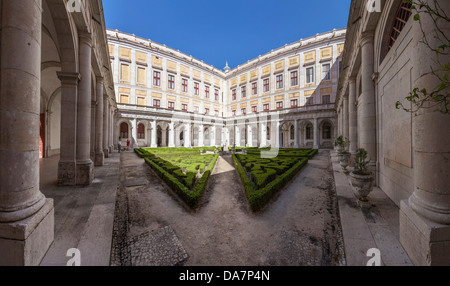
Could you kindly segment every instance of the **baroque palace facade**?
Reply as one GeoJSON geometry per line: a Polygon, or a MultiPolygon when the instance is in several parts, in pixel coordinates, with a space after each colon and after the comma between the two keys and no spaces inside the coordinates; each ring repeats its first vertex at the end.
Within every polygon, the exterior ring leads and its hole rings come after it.
{"type": "Polygon", "coordinates": [[[340,29],[310,37],[271,51],[231,70],[227,65],[223,71],[176,50],[143,38],[117,31],[107,30],[110,56],[114,77],[116,98],[118,109],[115,126],[115,144],[120,137],[123,145],[129,140],[133,147],[167,147],[216,146],[316,148],[332,148],[337,131],[336,113],[334,105],[346,30],[340,29]]]}
{"type": "MultiPolygon", "coordinates": [[[[413,20],[412,5],[399,0],[380,1],[375,9],[367,9],[366,1],[352,0],[345,47],[342,65],[343,69],[339,84],[336,105],[339,123],[339,132],[350,138],[350,152],[354,155],[358,147],[366,149],[371,159],[371,166],[376,176],[376,184],[400,207],[400,241],[413,262],[417,265],[450,265],[450,259],[450,122],[450,116],[440,113],[438,108],[425,105],[421,109],[414,113],[396,109],[396,101],[406,103],[405,99],[414,88],[426,88],[429,92],[441,82],[430,71],[437,70],[436,53],[432,52],[423,42],[425,34],[431,47],[437,47],[443,43],[435,42],[443,34],[450,35],[450,26],[448,21],[439,20],[435,23],[430,17],[422,13],[420,22],[413,20]]],[[[423,2],[443,13],[450,15],[450,2],[446,0],[429,0],[423,2]]],[[[440,57],[441,63],[450,63],[449,55],[440,57]]]]}
{"type": "Polygon", "coordinates": [[[113,126],[116,103],[106,37],[102,0],[74,1],[52,0],[0,0],[1,41],[0,124],[0,265],[38,265],[54,239],[55,221],[53,199],[46,198],[40,190],[40,158],[59,154],[58,181],[59,186],[83,186],[91,184],[94,178],[94,166],[102,166],[113,146],[113,126]]]}

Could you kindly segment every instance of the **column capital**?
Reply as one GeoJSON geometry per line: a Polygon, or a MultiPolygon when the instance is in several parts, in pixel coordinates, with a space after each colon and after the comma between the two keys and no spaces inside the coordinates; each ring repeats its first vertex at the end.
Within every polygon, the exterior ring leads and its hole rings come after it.
{"type": "Polygon", "coordinates": [[[57,75],[63,85],[78,85],[79,81],[81,81],[81,74],[79,73],[61,72],[57,72],[57,75]]]}
{"type": "Polygon", "coordinates": [[[361,47],[369,43],[372,43],[373,45],[374,39],[374,31],[366,31],[361,34],[361,36],[359,44],[361,47]]]}

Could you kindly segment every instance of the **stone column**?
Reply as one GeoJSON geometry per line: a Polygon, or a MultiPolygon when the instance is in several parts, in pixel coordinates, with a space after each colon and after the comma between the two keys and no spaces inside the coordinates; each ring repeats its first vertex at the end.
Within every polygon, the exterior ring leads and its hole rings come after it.
{"type": "Polygon", "coordinates": [[[281,143],[282,143],[282,136],[283,136],[281,128],[282,127],[282,123],[280,122],[276,122],[276,128],[274,129],[275,133],[275,137],[274,135],[275,141],[275,147],[277,148],[281,148],[283,147],[281,143]]]}
{"type": "Polygon", "coordinates": [[[210,139],[210,145],[211,147],[215,147],[216,145],[216,126],[213,125],[211,128],[210,139]]]}
{"type": "Polygon", "coordinates": [[[91,66],[92,48],[92,41],[91,34],[81,34],[79,38],[80,51],[79,56],[81,79],[79,86],[77,120],[77,166],[76,179],[77,185],[88,185],[94,180],[93,163],[90,157],[91,115],[91,74],[92,70],[91,66]]]}
{"type": "Polygon", "coordinates": [[[198,141],[198,147],[204,147],[204,127],[201,123],[198,128],[199,128],[198,141]]]}
{"type": "Polygon", "coordinates": [[[247,147],[253,147],[253,140],[252,131],[252,127],[249,123],[247,126],[247,147]]]}
{"type": "Polygon", "coordinates": [[[367,33],[363,33],[360,44],[361,46],[362,62],[361,66],[362,72],[361,76],[362,80],[362,93],[358,100],[359,105],[358,112],[358,126],[359,144],[360,148],[364,148],[368,153],[368,158],[372,158],[371,166],[374,167],[377,160],[376,147],[376,117],[375,94],[375,86],[372,78],[374,71],[374,35],[372,31],[367,33]]]}
{"type": "Polygon", "coordinates": [[[314,144],[313,149],[319,149],[319,126],[318,119],[316,118],[314,118],[314,144]]]}
{"type": "Polygon", "coordinates": [[[184,142],[185,146],[183,147],[190,148],[191,146],[191,124],[186,124],[185,127],[184,142]]]}
{"type": "Polygon", "coordinates": [[[95,127],[96,132],[95,143],[96,143],[95,166],[103,166],[104,162],[105,154],[103,150],[104,123],[103,120],[104,111],[103,96],[103,78],[97,78],[97,84],[96,97],[97,101],[96,118],[96,129],[95,127]]]}
{"type": "Polygon", "coordinates": [[[172,123],[169,123],[169,142],[168,147],[172,148],[175,147],[175,133],[174,122],[170,122],[172,123]]]}
{"type": "MultiPolygon", "coordinates": [[[[439,112],[440,106],[436,108],[431,103],[426,103],[421,109],[413,114],[412,119],[413,132],[412,143],[413,148],[414,186],[413,193],[409,200],[402,201],[400,207],[400,241],[411,259],[416,265],[450,266],[450,178],[449,174],[450,166],[450,116],[439,112]]],[[[414,67],[412,74],[412,87],[424,88],[428,91],[432,90],[442,82],[430,72],[438,70],[435,53],[431,53],[429,48],[420,42],[423,37],[418,23],[414,23],[413,30],[415,37],[411,45],[415,49],[411,54],[411,60],[414,67]]],[[[431,46],[437,47],[442,44],[434,38],[436,26],[429,16],[423,15],[421,21],[423,30],[431,46]]],[[[443,21],[438,23],[440,31],[450,31],[450,23],[443,21]]],[[[439,58],[442,64],[450,62],[450,56],[439,58]]],[[[450,6],[442,5],[447,15],[450,13],[450,6]]],[[[442,92],[446,95],[447,90],[442,92]]],[[[432,1],[427,1],[434,5],[432,1]]]]}
{"type": "Polygon", "coordinates": [[[108,158],[110,153],[109,146],[110,127],[109,124],[109,111],[110,113],[108,98],[104,96],[103,101],[103,128],[103,150],[105,158],[108,158]]]}
{"type": "Polygon", "coordinates": [[[260,136],[260,148],[262,148],[266,147],[267,132],[267,128],[265,123],[260,123],[260,131],[261,129],[260,136]]]}
{"type": "Polygon", "coordinates": [[[157,148],[157,126],[156,121],[151,121],[151,148],[157,148]]]}
{"type": "Polygon", "coordinates": [[[161,146],[159,147],[167,147],[167,129],[168,127],[164,128],[162,128],[161,131],[161,146]]]}
{"type": "Polygon", "coordinates": [[[135,119],[131,121],[131,136],[132,136],[130,144],[130,148],[137,148],[138,146],[137,140],[138,136],[137,119],[135,119]]]}
{"type": "Polygon", "coordinates": [[[108,108],[109,109],[108,120],[109,131],[110,135],[108,139],[109,146],[110,152],[111,153],[113,152],[117,143],[119,135],[119,131],[115,124],[114,117],[114,112],[113,107],[111,103],[109,103],[108,108]],[[116,133],[117,131],[117,135],[116,133]]]}
{"type": "Polygon", "coordinates": [[[53,200],[45,198],[39,188],[39,138],[40,108],[41,64],[41,46],[42,4],[41,0],[30,1],[2,0],[1,15],[1,60],[0,77],[1,81],[0,90],[0,163],[0,265],[21,266],[37,266],[47,251],[54,238],[54,217],[53,200]]]}
{"type": "Polygon", "coordinates": [[[295,120],[294,131],[294,148],[299,148],[299,121],[297,120],[295,120]]]}
{"type": "Polygon", "coordinates": [[[77,127],[77,109],[78,87],[80,79],[80,74],[76,73],[69,73],[59,72],[58,76],[61,81],[61,122],[60,145],[60,160],[58,166],[58,185],[63,186],[72,186],[76,185],[76,171],[77,127]]]}
{"type": "Polygon", "coordinates": [[[236,147],[240,145],[240,131],[238,126],[235,126],[235,141],[234,139],[236,147]]]}
{"type": "Polygon", "coordinates": [[[348,96],[345,96],[343,99],[343,136],[347,138],[349,138],[349,103],[348,96]]]}
{"type": "Polygon", "coordinates": [[[353,77],[349,79],[349,99],[348,103],[349,107],[348,106],[349,116],[349,135],[348,137],[350,142],[349,145],[349,152],[352,154],[356,154],[357,148],[357,116],[355,102],[356,104],[356,78],[353,77]]]}

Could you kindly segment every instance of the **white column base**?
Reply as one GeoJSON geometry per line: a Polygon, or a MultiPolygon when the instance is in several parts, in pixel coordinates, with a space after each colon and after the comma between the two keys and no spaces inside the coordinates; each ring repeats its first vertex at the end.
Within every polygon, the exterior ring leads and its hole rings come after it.
{"type": "Polygon", "coordinates": [[[52,199],[46,199],[44,206],[34,215],[24,220],[12,223],[0,223],[0,266],[38,266],[52,243],[54,239],[54,208],[52,199]]]}
{"type": "Polygon", "coordinates": [[[446,266],[450,265],[450,225],[443,225],[435,223],[419,215],[410,206],[407,200],[401,202],[400,209],[400,241],[413,263],[418,266],[446,266]]]}

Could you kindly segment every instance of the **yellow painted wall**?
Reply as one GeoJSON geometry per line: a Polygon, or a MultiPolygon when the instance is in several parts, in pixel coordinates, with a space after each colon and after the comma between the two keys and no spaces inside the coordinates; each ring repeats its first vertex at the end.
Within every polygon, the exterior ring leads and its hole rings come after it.
{"type": "Polygon", "coordinates": [[[187,98],[180,98],[181,103],[183,103],[188,104],[189,103],[189,99],[187,98]]]}
{"type": "Polygon", "coordinates": [[[289,58],[289,67],[293,67],[299,65],[300,63],[300,56],[297,56],[289,58]]]}
{"type": "Polygon", "coordinates": [[[231,85],[232,87],[237,85],[237,78],[235,78],[231,80],[231,85]]]}
{"type": "Polygon", "coordinates": [[[244,83],[247,82],[247,74],[242,74],[244,75],[241,75],[240,79],[240,83],[244,83]]]}
{"type": "Polygon", "coordinates": [[[177,97],[175,96],[167,95],[167,99],[168,101],[172,101],[176,102],[177,101],[177,97]]]}
{"type": "Polygon", "coordinates": [[[337,45],[337,50],[338,56],[343,54],[345,44],[341,44],[337,45]]]}
{"type": "Polygon", "coordinates": [[[250,73],[250,78],[251,80],[256,79],[258,78],[259,74],[259,70],[255,70],[250,73]]]}
{"type": "Polygon", "coordinates": [[[123,81],[127,81],[128,83],[130,75],[129,69],[130,69],[129,65],[123,64],[121,64],[121,71],[120,80],[123,81]]]}
{"type": "Polygon", "coordinates": [[[322,95],[332,94],[333,88],[331,87],[327,88],[324,88],[320,89],[321,96],[322,95]]]}
{"type": "Polygon", "coordinates": [[[119,93],[124,93],[129,94],[131,93],[131,89],[127,88],[119,87],[119,93]]]}
{"type": "Polygon", "coordinates": [[[131,60],[131,49],[120,47],[119,48],[119,57],[131,60]]]}
{"type": "Polygon", "coordinates": [[[305,92],[304,90],[304,95],[307,96],[315,95],[315,90],[306,90],[305,92]]]}
{"type": "Polygon", "coordinates": [[[275,101],[280,101],[285,99],[285,96],[283,95],[279,95],[281,96],[276,96],[275,99],[275,101]]]}
{"type": "Polygon", "coordinates": [[[297,98],[299,97],[300,93],[291,93],[289,96],[290,99],[297,98]]]}
{"type": "Polygon", "coordinates": [[[145,53],[141,53],[143,52],[136,51],[136,61],[137,61],[145,63],[147,62],[147,54],[145,53]]]}
{"type": "Polygon", "coordinates": [[[162,99],[162,95],[163,94],[159,93],[152,92],[152,98],[155,98],[162,99]]]}
{"type": "Polygon", "coordinates": [[[114,56],[114,54],[115,46],[113,45],[108,45],[109,51],[110,56],[114,56]]]}
{"type": "Polygon", "coordinates": [[[129,96],[127,95],[123,95],[123,93],[120,97],[120,103],[125,104],[129,104],[129,96]]]}
{"type": "Polygon", "coordinates": [[[320,50],[320,55],[321,59],[333,58],[332,57],[332,47],[326,47],[328,48],[324,48],[320,50]]]}
{"type": "Polygon", "coordinates": [[[282,60],[275,63],[275,71],[283,70],[285,66],[285,62],[286,61],[282,60]]]}
{"type": "Polygon", "coordinates": [[[143,106],[147,105],[145,103],[145,98],[143,97],[138,97],[137,100],[137,105],[143,106]]]}
{"type": "Polygon", "coordinates": [[[147,69],[138,67],[137,72],[137,82],[142,84],[146,84],[146,70],[147,69]]]}
{"type": "Polygon", "coordinates": [[[194,78],[201,79],[201,72],[197,70],[194,70],[193,73],[194,78]]]}
{"type": "Polygon", "coordinates": [[[314,51],[310,51],[312,52],[305,53],[304,56],[304,62],[307,63],[314,62],[316,59],[316,52],[314,51]]]}
{"type": "Polygon", "coordinates": [[[186,75],[190,75],[189,67],[182,65],[180,65],[180,71],[181,73],[186,75]]]}
{"type": "Polygon", "coordinates": [[[271,73],[271,67],[272,66],[268,65],[262,68],[262,75],[266,75],[271,73]]]}
{"type": "Polygon", "coordinates": [[[163,64],[162,58],[158,57],[157,57],[153,55],[152,58],[152,65],[158,67],[162,68],[163,64]]]}
{"type": "Polygon", "coordinates": [[[147,91],[145,90],[136,90],[136,95],[143,96],[147,96],[147,91]]]}
{"type": "Polygon", "coordinates": [[[167,60],[167,69],[173,71],[177,71],[177,63],[173,62],[169,60],[167,60]]]}

